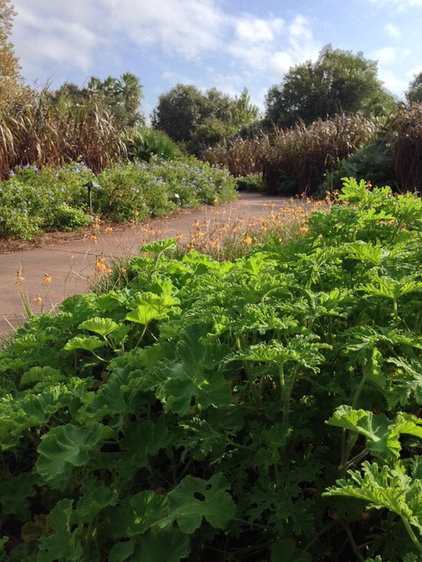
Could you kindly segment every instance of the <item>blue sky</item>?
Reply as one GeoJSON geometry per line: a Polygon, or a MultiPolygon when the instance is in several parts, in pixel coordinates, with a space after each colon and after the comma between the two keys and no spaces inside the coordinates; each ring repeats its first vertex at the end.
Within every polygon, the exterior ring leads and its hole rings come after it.
{"type": "Polygon", "coordinates": [[[366,58],[378,61],[378,75],[388,89],[398,97],[402,97],[414,75],[422,70],[422,0],[121,0],[14,0],[16,15],[12,37],[26,82],[42,86],[48,83],[53,89],[68,80],[82,86],[92,74],[99,77],[118,76],[128,70],[140,78],[144,95],[142,109],[147,116],[157,104],[159,95],[168,91],[177,83],[192,84],[203,90],[213,87],[236,96],[247,86],[253,102],[263,110],[265,94],[272,85],[281,82],[284,74],[290,67],[307,60],[315,60],[322,47],[330,43],[333,47],[363,53],[366,58]]]}

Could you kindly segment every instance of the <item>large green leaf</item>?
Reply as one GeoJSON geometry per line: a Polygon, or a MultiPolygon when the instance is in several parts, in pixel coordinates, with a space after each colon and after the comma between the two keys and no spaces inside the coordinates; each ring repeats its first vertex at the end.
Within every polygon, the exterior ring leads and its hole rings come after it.
{"type": "Polygon", "coordinates": [[[236,508],[230,494],[226,491],[228,487],[227,483],[223,475],[219,473],[208,480],[205,480],[191,476],[187,476],[181,481],[179,485],[168,494],[169,510],[169,517],[177,522],[181,531],[184,533],[192,534],[202,523],[202,518],[204,518],[215,528],[224,529],[230,519],[234,516],[236,508]]]}
{"type": "Polygon", "coordinates": [[[93,352],[97,349],[105,346],[106,342],[101,340],[95,336],[75,336],[67,342],[63,349],[66,351],[74,351],[80,349],[93,352]]]}
{"type": "Polygon", "coordinates": [[[13,447],[18,442],[25,430],[32,427],[37,427],[42,425],[54,414],[65,406],[69,407],[72,402],[77,400],[77,398],[86,387],[86,381],[77,380],[79,382],[73,385],[73,378],[68,385],[54,385],[47,389],[39,393],[20,394],[15,396],[7,395],[0,400],[0,405],[2,413],[0,420],[0,431],[1,449],[7,449],[13,447]]]}
{"type": "Polygon", "coordinates": [[[177,240],[173,238],[169,238],[162,241],[158,241],[147,244],[141,247],[141,251],[150,253],[159,254],[163,251],[177,248],[177,240]]]}
{"type": "Polygon", "coordinates": [[[368,508],[377,509],[385,508],[395,513],[416,527],[422,533],[422,481],[408,476],[400,465],[394,467],[380,466],[375,463],[363,462],[362,467],[362,472],[350,469],[347,474],[348,478],[338,480],[335,486],[329,487],[322,495],[327,496],[341,496],[360,499],[368,502],[368,508]]]}
{"type": "Polygon", "coordinates": [[[361,434],[366,437],[366,447],[374,455],[386,460],[391,460],[399,457],[401,446],[399,438],[401,434],[407,434],[422,438],[422,422],[417,418],[408,414],[402,413],[398,414],[396,420],[391,421],[383,414],[376,414],[363,410],[356,410],[346,404],[338,408],[327,422],[330,425],[350,430],[361,434]]]}
{"type": "Polygon", "coordinates": [[[187,558],[190,552],[190,542],[188,537],[180,532],[178,529],[172,528],[157,532],[151,531],[141,536],[137,541],[137,546],[132,560],[141,562],[178,562],[187,558]]]}
{"type": "Polygon", "coordinates": [[[84,329],[98,334],[104,337],[113,332],[120,326],[115,322],[109,318],[95,317],[84,321],[79,325],[79,329],[84,329]]]}
{"type": "Polygon", "coordinates": [[[115,544],[110,551],[108,555],[108,562],[123,562],[129,559],[133,553],[135,548],[135,543],[131,540],[120,542],[115,544]]]}
{"type": "Polygon", "coordinates": [[[162,449],[170,445],[174,440],[166,425],[155,423],[146,419],[145,421],[138,421],[131,424],[125,436],[120,442],[120,446],[127,454],[127,463],[132,464],[140,468],[148,465],[148,459],[149,455],[156,455],[162,449]]]}
{"type": "Polygon", "coordinates": [[[157,494],[151,490],[146,490],[123,500],[118,508],[112,512],[111,518],[112,528],[112,537],[117,538],[136,537],[143,534],[160,523],[162,527],[167,527],[171,525],[171,520],[166,518],[167,510],[167,497],[157,494]]]}
{"type": "Polygon", "coordinates": [[[399,435],[398,432],[390,431],[390,422],[384,414],[375,414],[362,410],[356,410],[346,404],[337,408],[333,415],[327,422],[327,424],[359,433],[366,437],[366,445],[369,451],[378,456],[385,459],[398,458],[401,446],[398,439],[399,435]]]}
{"type": "Polygon", "coordinates": [[[24,373],[23,374],[20,381],[20,387],[23,388],[27,387],[32,386],[38,383],[43,383],[40,386],[48,387],[56,383],[61,382],[66,380],[66,377],[57,369],[47,366],[39,367],[41,366],[34,366],[24,373]]]}
{"type": "Polygon", "coordinates": [[[30,514],[29,505],[29,498],[35,495],[35,486],[37,483],[37,476],[31,472],[26,472],[8,479],[7,482],[3,477],[3,482],[0,483],[0,502],[2,514],[13,514],[18,520],[25,521],[30,514]]]}
{"type": "Polygon", "coordinates": [[[153,293],[145,293],[139,296],[136,300],[137,307],[126,315],[126,320],[141,324],[146,325],[153,320],[165,318],[168,314],[169,310],[179,303],[179,300],[164,291],[160,296],[153,293]]]}
{"type": "Polygon", "coordinates": [[[167,410],[182,414],[189,413],[192,403],[194,397],[199,408],[206,408],[210,406],[220,407],[229,404],[231,399],[231,391],[225,380],[223,374],[216,371],[216,366],[228,350],[212,342],[207,343],[208,324],[194,324],[187,327],[183,332],[176,348],[176,353],[179,360],[167,369],[167,379],[162,385],[157,395],[165,404],[167,410]]]}
{"type": "Polygon", "coordinates": [[[63,499],[57,503],[55,507],[50,513],[47,519],[49,526],[56,532],[46,537],[42,537],[40,541],[40,548],[35,562],[75,561],[82,559],[83,551],[81,546],[77,537],[77,530],[72,531],[72,521],[71,523],[73,501],[69,499],[63,499]]]}
{"type": "Polygon", "coordinates": [[[84,478],[80,491],[82,492],[73,515],[73,520],[78,523],[91,523],[98,514],[104,509],[109,506],[115,506],[118,501],[118,491],[105,483],[92,476],[84,478]]]}
{"type": "Polygon", "coordinates": [[[113,432],[110,428],[99,423],[95,423],[87,427],[81,427],[71,424],[56,427],[50,430],[42,439],[38,449],[39,457],[35,467],[44,480],[49,481],[53,481],[66,475],[74,467],[80,467],[84,465],[88,462],[93,451],[104,438],[111,436],[113,432]]]}

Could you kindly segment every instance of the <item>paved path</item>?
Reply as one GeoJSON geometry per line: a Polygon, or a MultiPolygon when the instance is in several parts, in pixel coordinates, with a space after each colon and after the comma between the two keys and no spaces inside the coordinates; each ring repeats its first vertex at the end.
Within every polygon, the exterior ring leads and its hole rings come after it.
{"type": "Polygon", "coordinates": [[[41,248],[0,255],[0,340],[12,330],[11,326],[17,326],[27,318],[19,291],[23,292],[34,313],[50,310],[68,296],[88,292],[95,278],[95,266],[98,256],[128,256],[137,254],[147,238],[162,239],[175,236],[181,233],[186,241],[194,229],[194,222],[215,218],[215,209],[224,209],[227,221],[240,216],[247,218],[265,215],[268,211],[268,206],[273,202],[276,208],[291,204],[286,198],[249,194],[242,194],[236,202],[225,204],[215,208],[206,206],[162,219],[155,219],[149,223],[148,228],[154,229],[155,234],[148,233],[140,227],[123,229],[99,235],[96,243],[88,238],[52,244],[41,248]],[[17,271],[23,279],[20,283],[16,283],[17,271]],[[42,303],[33,302],[37,296],[42,297],[42,303]],[[51,279],[50,283],[42,280],[45,274],[51,279]]]}

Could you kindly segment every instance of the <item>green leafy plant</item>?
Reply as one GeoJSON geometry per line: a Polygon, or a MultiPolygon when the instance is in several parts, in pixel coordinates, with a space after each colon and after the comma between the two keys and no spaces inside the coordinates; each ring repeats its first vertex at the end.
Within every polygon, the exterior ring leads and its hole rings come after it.
{"type": "Polygon", "coordinates": [[[192,251],[174,255],[174,239],[148,245],[126,265],[125,285],[119,289],[72,297],[63,302],[57,314],[33,317],[0,352],[0,437],[1,446],[0,521],[4,561],[194,560],[260,561],[369,560],[396,562],[419,560],[422,543],[420,513],[422,424],[420,418],[422,364],[421,201],[415,194],[394,197],[388,188],[368,189],[365,183],[349,179],[329,213],[321,210],[309,216],[307,233],[283,244],[271,239],[231,263],[192,251]]]}

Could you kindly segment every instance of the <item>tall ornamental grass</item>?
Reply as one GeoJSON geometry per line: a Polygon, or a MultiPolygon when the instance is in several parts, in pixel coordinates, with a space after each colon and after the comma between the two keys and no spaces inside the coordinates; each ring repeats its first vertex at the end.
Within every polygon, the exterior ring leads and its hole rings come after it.
{"type": "Polygon", "coordinates": [[[288,195],[305,193],[310,194],[314,193],[323,180],[325,172],[334,170],[341,160],[354,152],[369,139],[375,130],[375,124],[371,121],[358,115],[337,115],[333,118],[326,120],[319,119],[307,127],[303,122],[288,130],[277,130],[263,168],[263,179],[266,190],[270,193],[277,193],[288,195]]]}
{"type": "Polygon", "coordinates": [[[422,185],[422,103],[413,103],[409,105],[398,104],[395,111],[391,114],[384,127],[381,133],[383,137],[390,149],[391,158],[394,166],[394,170],[400,190],[407,191],[414,191],[420,189],[422,185]]]}
{"type": "Polygon", "coordinates": [[[121,131],[116,127],[111,116],[107,110],[98,106],[93,100],[79,106],[67,104],[53,105],[48,99],[44,92],[27,96],[24,102],[11,105],[0,114],[0,178],[5,179],[16,166],[33,165],[40,167],[47,165],[57,165],[82,159],[96,173],[100,171],[124,152],[124,145],[120,140],[121,131]]]}
{"type": "Polygon", "coordinates": [[[230,141],[225,141],[213,147],[209,148],[203,153],[202,157],[211,164],[223,166],[229,169],[230,173],[235,176],[239,177],[262,172],[263,166],[268,156],[271,145],[271,137],[267,134],[261,133],[253,138],[244,139],[239,137],[235,138],[230,141]]]}

